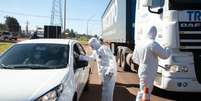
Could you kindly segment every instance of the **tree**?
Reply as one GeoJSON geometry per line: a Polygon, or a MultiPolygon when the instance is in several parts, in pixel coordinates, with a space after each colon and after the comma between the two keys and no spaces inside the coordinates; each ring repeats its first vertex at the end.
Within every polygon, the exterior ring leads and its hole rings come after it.
{"type": "Polygon", "coordinates": [[[8,16],[6,16],[5,26],[6,25],[8,29],[8,31],[13,32],[20,32],[21,28],[21,27],[18,22],[16,18],[8,16]]]}
{"type": "Polygon", "coordinates": [[[66,28],[65,33],[69,33],[68,34],[71,32],[69,31],[71,30],[67,29],[66,28]]]}
{"type": "Polygon", "coordinates": [[[70,30],[70,35],[71,37],[75,37],[75,33],[73,29],[70,30]]]}
{"type": "Polygon", "coordinates": [[[1,24],[0,22],[0,32],[6,31],[7,30],[7,26],[5,24],[1,24]]]}

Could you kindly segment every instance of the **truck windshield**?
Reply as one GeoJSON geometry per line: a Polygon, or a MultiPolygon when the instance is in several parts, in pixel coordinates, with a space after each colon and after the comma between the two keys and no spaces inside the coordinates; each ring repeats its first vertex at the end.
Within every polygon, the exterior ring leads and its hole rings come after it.
{"type": "Polygon", "coordinates": [[[169,0],[169,9],[172,10],[201,10],[201,5],[200,7],[201,3],[201,0],[169,0]]]}

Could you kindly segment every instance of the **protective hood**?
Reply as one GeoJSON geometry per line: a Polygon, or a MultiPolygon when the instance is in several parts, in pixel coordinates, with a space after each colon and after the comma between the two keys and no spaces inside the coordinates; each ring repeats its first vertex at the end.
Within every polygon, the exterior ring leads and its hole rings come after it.
{"type": "Polygon", "coordinates": [[[99,42],[96,38],[91,38],[88,42],[88,44],[93,48],[91,49],[98,50],[101,46],[101,44],[99,42]]]}
{"type": "Polygon", "coordinates": [[[157,34],[157,30],[155,26],[151,25],[147,25],[144,30],[144,37],[152,40],[155,40],[157,34]]]}

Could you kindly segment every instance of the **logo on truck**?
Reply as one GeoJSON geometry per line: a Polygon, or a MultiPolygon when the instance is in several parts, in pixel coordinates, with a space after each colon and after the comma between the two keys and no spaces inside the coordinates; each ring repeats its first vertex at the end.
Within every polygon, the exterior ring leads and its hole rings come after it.
{"type": "Polygon", "coordinates": [[[189,17],[189,21],[201,21],[201,11],[187,11],[189,17]]]}
{"type": "Polygon", "coordinates": [[[179,22],[179,25],[180,31],[200,31],[201,29],[201,22],[179,22]]]}

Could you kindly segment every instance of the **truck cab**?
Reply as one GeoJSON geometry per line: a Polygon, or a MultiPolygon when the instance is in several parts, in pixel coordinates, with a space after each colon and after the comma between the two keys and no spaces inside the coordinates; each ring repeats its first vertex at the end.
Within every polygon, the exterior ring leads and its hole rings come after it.
{"type": "Polygon", "coordinates": [[[135,44],[140,43],[143,39],[142,34],[143,36],[143,29],[146,24],[152,24],[156,26],[158,34],[157,35],[156,40],[161,46],[165,47],[169,47],[172,51],[171,56],[166,60],[159,59],[159,63],[160,67],[158,67],[158,73],[154,83],[154,85],[158,87],[169,91],[190,92],[200,92],[201,90],[201,50],[201,0],[137,0],[136,5],[135,33],[135,44]],[[166,70],[161,67],[166,67],[170,67],[170,70],[166,70]]]}

